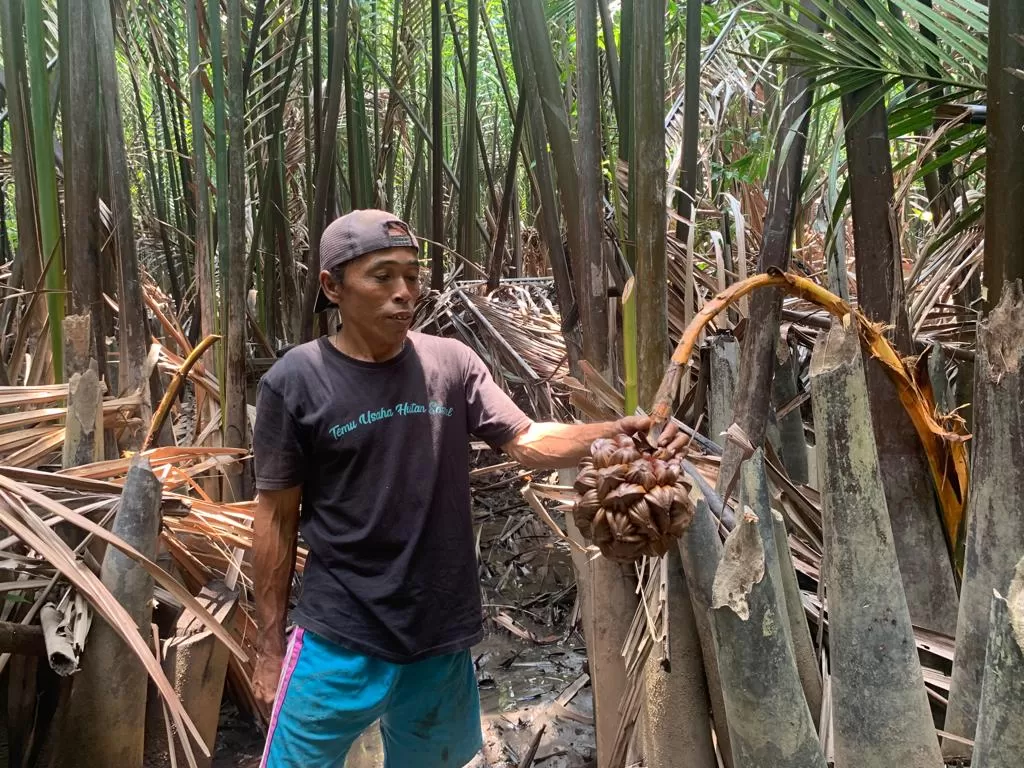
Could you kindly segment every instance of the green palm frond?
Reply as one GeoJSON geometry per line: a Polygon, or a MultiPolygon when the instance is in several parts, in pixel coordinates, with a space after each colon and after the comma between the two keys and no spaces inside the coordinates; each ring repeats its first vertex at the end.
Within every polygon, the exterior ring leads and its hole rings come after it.
{"type": "MultiPolygon", "coordinates": [[[[887,81],[949,87],[956,91],[984,92],[987,55],[987,9],[968,0],[934,0],[932,8],[916,0],[860,0],[856,2],[833,3],[829,0],[810,0],[823,33],[817,34],[799,25],[793,17],[763,0],[761,6],[768,19],[768,26],[786,40],[782,57],[816,68],[818,81],[847,93],[880,76],[887,81]],[[934,32],[941,42],[934,42],[920,33],[923,28],[934,32]]],[[[923,86],[907,97],[908,101],[927,97],[928,88],[923,86]]]]}

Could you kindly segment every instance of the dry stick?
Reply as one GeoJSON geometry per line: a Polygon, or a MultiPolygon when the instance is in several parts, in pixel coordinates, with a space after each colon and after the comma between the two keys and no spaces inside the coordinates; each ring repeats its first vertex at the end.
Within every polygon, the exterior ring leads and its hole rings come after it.
{"type": "Polygon", "coordinates": [[[651,413],[652,425],[648,435],[649,442],[655,446],[670,416],[683,375],[700,334],[714,317],[744,296],[758,289],[774,287],[818,305],[842,321],[845,326],[855,320],[860,339],[894,382],[901,402],[906,410],[924,446],[936,491],[941,503],[947,542],[950,546],[956,541],[963,518],[969,478],[965,441],[970,437],[960,431],[953,431],[938,423],[933,415],[935,409],[930,391],[919,387],[913,373],[881,333],[882,326],[872,323],[843,300],[807,278],[775,269],[736,283],[707,302],[685,329],[659,387],[651,413]]]}
{"type": "MultiPolygon", "coordinates": [[[[170,714],[165,701],[161,701],[164,722],[165,726],[168,752],[171,768],[177,768],[177,764],[176,751],[174,746],[173,731],[170,714]]],[[[159,664],[163,662],[160,645],[159,630],[157,624],[151,624],[152,638],[155,657],[159,664]]]]}
{"type": "Polygon", "coordinates": [[[192,367],[198,363],[203,353],[219,339],[219,335],[211,334],[202,340],[190,353],[183,363],[175,373],[154,416],[149,430],[143,443],[141,450],[145,451],[151,446],[152,442],[160,431],[170,411],[170,407],[182,386],[192,367]]]}
{"type": "Polygon", "coordinates": [[[530,747],[520,762],[517,768],[529,768],[533,765],[535,757],[540,745],[541,739],[546,729],[546,724],[542,724],[534,738],[530,747]]]}

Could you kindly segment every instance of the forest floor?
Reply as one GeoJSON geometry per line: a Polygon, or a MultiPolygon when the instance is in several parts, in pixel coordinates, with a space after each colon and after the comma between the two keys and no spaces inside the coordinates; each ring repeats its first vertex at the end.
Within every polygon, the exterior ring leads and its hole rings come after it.
{"type": "MultiPolygon", "coordinates": [[[[514,472],[488,473],[482,470],[474,478],[474,520],[478,528],[480,571],[486,616],[485,637],[472,651],[477,670],[485,748],[470,768],[516,768],[543,727],[543,733],[532,765],[542,768],[586,768],[595,764],[595,741],[592,698],[582,634],[573,625],[576,588],[569,552],[527,506],[519,492],[522,482],[514,472]]],[[[239,717],[231,702],[224,702],[213,768],[258,768],[264,735],[258,727],[239,717]]],[[[379,733],[375,727],[365,733],[351,751],[345,768],[381,768],[383,761],[379,733]]],[[[482,469],[501,461],[494,454],[482,451],[477,462],[482,469]]]]}

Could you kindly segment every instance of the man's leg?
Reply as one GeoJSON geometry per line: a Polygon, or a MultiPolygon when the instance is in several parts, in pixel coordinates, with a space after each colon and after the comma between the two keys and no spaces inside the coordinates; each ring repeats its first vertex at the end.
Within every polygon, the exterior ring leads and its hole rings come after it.
{"type": "Polygon", "coordinates": [[[425,660],[401,667],[387,708],[380,721],[385,753],[385,768],[460,768],[470,761],[483,746],[479,694],[472,660],[469,650],[425,660]]]}
{"type": "Polygon", "coordinates": [[[341,768],[354,739],[382,715],[397,674],[396,665],[347,650],[301,628],[297,628],[290,639],[268,732],[261,768],[341,768]]]}

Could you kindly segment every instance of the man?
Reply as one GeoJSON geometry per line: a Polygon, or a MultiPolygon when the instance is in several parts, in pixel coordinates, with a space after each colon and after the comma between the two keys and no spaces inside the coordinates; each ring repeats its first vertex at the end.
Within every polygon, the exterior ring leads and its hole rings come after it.
{"type": "MultiPolygon", "coordinates": [[[[359,210],[337,219],[322,234],[318,312],[336,304],[342,320],[339,331],[288,351],[260,381],[253,449],[259,494],[254,526],[253,565],[258,633],[253,689],[270,722],[262,766],[273,768],[330,768],[342,766],[352,742],[379,718],[388,768],[463,767],[482,747],[478,691],[469,648],[482,638],[482,610],[470,508],[469,438],[472,434],[530,468],[573,467],[597,438],[646,430],[649,420],[634,417],[587,426],[532,422],[497,385],[479,358],[463,343],[410,331],[420,287],[419,245],[409,226],[385,211],[359,210]],[[309,550],[291,638],[285,643],[287,605],[299,527],[309,550]]],[[[667,445],[678,432],[669,428],[660,440],[667,445]]]]}

